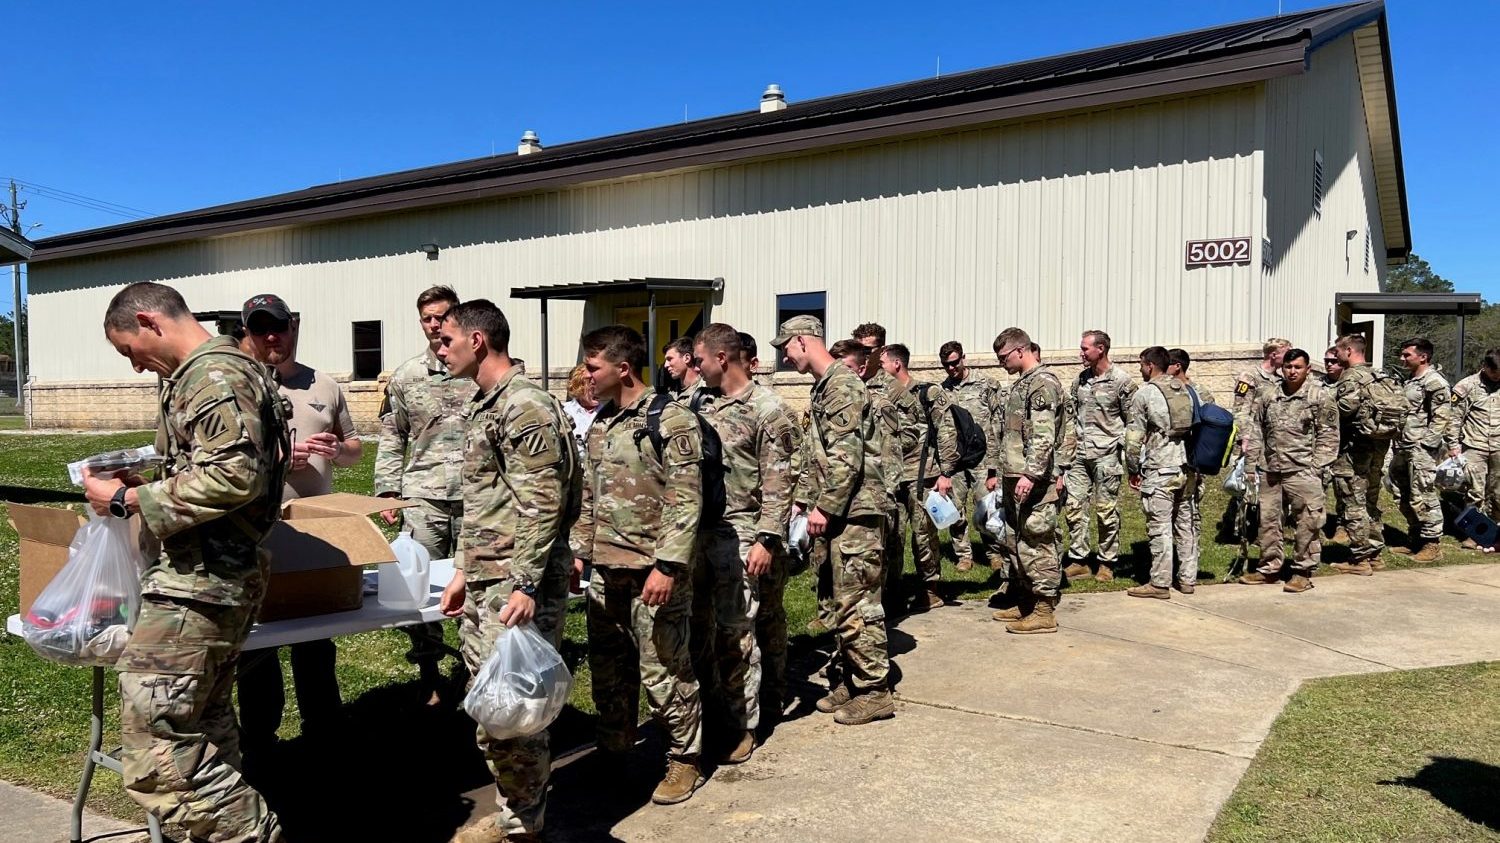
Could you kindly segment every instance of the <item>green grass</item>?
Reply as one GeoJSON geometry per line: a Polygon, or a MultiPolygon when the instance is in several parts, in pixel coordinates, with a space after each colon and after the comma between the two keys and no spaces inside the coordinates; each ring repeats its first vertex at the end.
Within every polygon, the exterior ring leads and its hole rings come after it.
{"type": "Polygon", "coordinates": [[[1500,841],[1500,729],[1500,663],[1481,664],[1316,680],[1302,687],[1281,714],[1239,786],[1218,817],[1207,840],[1217,843],[1247,843],[1251,841],[1326,841],[1330,843],[1403,840],[1500,841]]]}
{"type": "MultiPolygon", "coordinates": [[[[42,662],[18,637],[0,637],[0,778],[66,798],[75,789],[88,727],[89,671],[42,662]]],[[[89,454],[149,442],[149,433],[75,434],[0,437],[0,483],[69,491],[64,464],[89,454]]],[[[408,637],[393,630],[339,638],[338,676],[346,704],[381,691],[408,686],[415,678],[415,669],[404,660],[408,637]]],[[[1204,503],[1205,542],[1202,555],[1203,581],[1221,579],[1238,547],[1212,542],[1213,529],[1228,501],[1215,482],[1204,503]]],[[[811,573],[803,573],[789,582],[786,598],[794,654],[812,643],[804,628],[816,611],[811,573]]],[[[1135,494],[1127,490],[1122,501],[1122,573],[1146,565],[1145,523],[1135,494]]],[[[14,614],[17,606],[17,537],[7,524],[0,526],[0,617],[14,614]]],[[[996,585],[991,572],[982,566],[962,575],[953,570],[951,556],[944,566],[945,588],[956,598],[984,600],[996,585]]],[[[138,817],[138,811],[121,790],[118,777],[107,773],[97,777],[91,804],[97,810],[129,818],[138,817]]],[[[336,489],[365,494],[371,489],[374,448],[370,446],[361,465],[335,471],[336,489]]],[[[565,652],[574,660],[583,652],[586,640],[581,601],[574,601],[567,617],[565,652]]],[[[577,661],[571,703],[579,715],[593,714],[587,662],[577,661]]],[[[1087,580],[1073,585],[1072,591],[1118,590],[1134,584],[1127,576],[1108,584],[1087,580]]],[[[575,715],[568,718],[574,730],[558,742],[588,739],[587,719],[575,715]]],[[[294,738],[300,731],[295,704],[289,707],[282,729],[283,737],[294,738]]],[[[1481,555],[1458,550],[1448,539],[1445,562],[1478,561],[1481,555]]],[[[111,678],[107,741],[117,740],[116,705],[111,678]]],[[[447,625],[450,644],[457,644],[454,624],[447,625]]],[[[1399,557],[1389,557],[1392,568],[1407,564],[1399,557]]]]}

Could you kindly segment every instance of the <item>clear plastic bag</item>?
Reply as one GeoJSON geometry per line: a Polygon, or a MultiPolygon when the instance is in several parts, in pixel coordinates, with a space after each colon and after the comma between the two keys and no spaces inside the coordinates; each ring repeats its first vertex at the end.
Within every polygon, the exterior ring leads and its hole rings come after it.
{"type": "Polygon", "coordinates": [[[1002,488],[997,488],[981,497],[976,505],[975,514],[975,523],[979,525],[982,530],[996,540],[1004,540],[1007,530],[1004,513],[1002,488]]]}
{"type": "Polygon", "coordinates": [[[1455,457],[1450,457],[1437,466],[1436,477],[1436,486],[1440,489],[1446,491],[1462,491],[1468,487],[1469,481],[1467,466],[1468,462],[1466,455],[1461,454],[1455,457]]]}
{"type": "Polygon", "coordinates": [[[547,728],[560,713],[567,700],[572,684],[572,676],[558,652],[536,628],[534,624],[528,623],[501,630],[493,653],[482,666],[464,700],[465,711],[495,739],[508,739],[533,735],[547,728]]]}
{"type": "Polygon", "coordinates": [[[1223,489],[1234,497],[1240,497],[1246,494],[1247,484],[1245,459],[1243,456],[1238,458],[1234,468],[1225,478],[1222,485],[1223,489]]]}
{"type": "Polygon", "coordinates": [[[129,627],[139,608],[141,556],[131,540],[128,520],[95,516],[77,532],[70,545],[68,561],[35,600],[23,620],[23,638],[43,658],[70,665],[112,666],[121,654],[129,638],[129,627]]]}

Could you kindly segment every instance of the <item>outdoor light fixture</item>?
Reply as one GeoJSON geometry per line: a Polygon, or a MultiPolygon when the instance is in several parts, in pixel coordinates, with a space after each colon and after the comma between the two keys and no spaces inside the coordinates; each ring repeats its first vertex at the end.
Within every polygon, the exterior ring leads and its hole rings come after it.
{"type": "Polygon", "coordinates": [[[428,260],[434,260],[438,259],[440,249],[438,245],[434,243],[428,242],[420,245],[419,250],[427,255],[428,260]]]}

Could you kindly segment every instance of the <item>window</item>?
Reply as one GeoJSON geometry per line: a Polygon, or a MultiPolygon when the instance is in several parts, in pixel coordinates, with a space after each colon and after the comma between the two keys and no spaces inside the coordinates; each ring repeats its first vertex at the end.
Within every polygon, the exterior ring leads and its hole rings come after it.
{"type": "Polygon", "coordinates": [[[352,377],[356,380],[376,380],[382,370],[382,330],[380,321],[353,322],[352,338],[353,342],[353,358],[352,377]]]}
{"type": "Polygon", "coordinates": [[[1313,196],[1312,207],[1315,215],[1321,219],[1322,204],[1324,195],[1324,170],[1323,159],[1319,150],[1314,150],[1313,185],[1313,196]]]}
{"type": "MultiPolygon", "coordinates": [[[[821,319],[827,331],[826,302],[826,292],[810,292],[778,295],[776,316],[773,328],[773,336],[783,322],[796,315],[811,315],[821,319]]],[[[790,366],[786,365],[780,354],[776,354],[777,363],[776,368],[781,371],[789,370],[790,366]]],[[[770,339],[766,338],[766,345],[762,347],[762,355],[770,339]]]]}

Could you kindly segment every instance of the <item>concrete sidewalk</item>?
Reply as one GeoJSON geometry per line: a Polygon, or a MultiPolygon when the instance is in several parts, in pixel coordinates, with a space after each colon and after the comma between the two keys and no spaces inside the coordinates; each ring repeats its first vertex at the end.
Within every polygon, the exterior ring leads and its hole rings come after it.
{"type": "MultiPolygon", "coordinates": [[[[0,781],[0,817],[4,817],[4,823],[0,825],[0,843],[62,843],[69,839],[70,803],[50,797],[8,782],[0,781]]],[[[102,837],[113,843],[140,843],[150,839],[142,828],[140,833],[129,833],[141,826],[133,826],[86,811],[83,830],[85,840],[94,840],[102,837]]]]}
{"type": "MultiPolygon", "coordinates": [[[[979,601],[908,618],[892,634],[902,704],[896,719],[863,727],[841,727],[816,712],[784,724],[746,766],[720,769],[690,802],[666,808],[606,799],[588,774],[559,768],[550,814],[558,839],[864,841],[886,837],[909,840],[1201,841],[1291,694],[1306,678],[1500,659],[1500,565],[1472,565],[1320,579],[1309,593],[1293,595],[1269,586],[1214,585],[1168,601],[1135,599],[1118,592],[1064,597],[1055,636],[1009,636],[979,601]]],[[[486,791],[474,792],[481,806],[489,805],[486,791]]]]}

